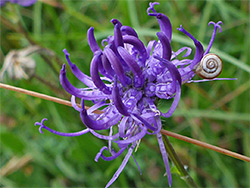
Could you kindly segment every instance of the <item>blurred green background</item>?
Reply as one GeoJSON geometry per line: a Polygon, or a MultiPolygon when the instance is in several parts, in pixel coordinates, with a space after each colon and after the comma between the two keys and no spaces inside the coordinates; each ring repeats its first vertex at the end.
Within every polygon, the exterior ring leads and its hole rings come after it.
{"type": "MultiPolygon", "coordinates": [[[[217,81],[182,85],[182,97],[177,109],[171,118],[162,120],[165,129],[234,151],[245,155],[250,156],[250,107],[249,93],[250,83],[249,79],[250,69],[249,57],[250,47],[249,1],[230,1],[218,0],[216,1],[160,1],[160,6],[155,7],[157,11],[164,13],[169,17],[173,28],[173,35],[172,48],[175,51],[184,46],[193,46],[192,41],[176,30],[181,25],[206,46],[209,42],[214,27],[207,26],[209,21],[223,21],[222,32],[217,34],[212,50],[220,56],[224,62],[224,68],[220,77],[231,78],[238,78],[238,81],[217,81]]],[[[47,117],[46,125],[56,130],[64,132],[75,132],[84,128],[77,111],[72,108],[11,91],[0,89],[1,95],[0,134],[1,138],[0,161],[1,172],[0,187],[104,187],[121,163],[124,155],[113,161],[108,162],[101,160],[96,164],[94,157],[107,142],[97,139],[90,133],[82,136],[73,138],[56,136],[45,130],[43,135],[39,133],[38,127],[33,126],[35,122],[47,117]]],[[[32,44],[38,45],[51,51],[44,51],[31,55],[36,63],[35,73],[27,79],[11,79],[7,73],[1,82],[19,87],[69,100],[70,96],[64,91],[60,85],[58,77],[62,64],[66,62],[62,49],[67,48],[72,61],[84,72],[88,75],[92,53],[88,45],[86,37],[87,29],[92,25],[95,29],[95,35],[100,46],[102,40],[113,33],[113,25],[109,22],[113,18],[117,18],[125,25],[133,26],[144,43],[156,38],[159,27],[156,19],[148,16],[146,12],[149,1],[96,1],[42,0],[30,7],[24,7],[8,3],[0,9],[1,23],[1,43],[0,60],[1,68],[7,54],[14,49],[22,49],[32,44]]],[[[173,138],[169,138],[178,155],[187,167],[189,172],[200,187],[250,187],[250,164],[173,138]]],[[[155,136],[146,136],[142,141],[138,150],[134,154],[142,170],[141,177],[132,157],[113,187],[167,187],[168,183],[164,173],[164,166],[155,136]]],[[[173,187],[186,187],[185,182],[179,176],[172,164],[173,187]]],[[[71,73],[67,65],[69,79],[76,87],[84,87],[71,73]]],[[[164,103],[160,103],[161,108],[165,108],[164,103]]]]}

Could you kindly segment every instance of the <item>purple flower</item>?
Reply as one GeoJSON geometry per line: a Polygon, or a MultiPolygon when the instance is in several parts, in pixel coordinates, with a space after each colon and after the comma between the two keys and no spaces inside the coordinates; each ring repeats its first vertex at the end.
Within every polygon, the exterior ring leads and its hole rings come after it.
{"type": "MultiPolygon", "coordinates": [[[[193,78],[200,63],[203,57],[207,55],[213,43],[217,28],[221,29],[220,25],[222,22],[215,23],[211,22],[214,26],[214,31],[208,47],[205,52],[201,43],[197,40],[181,26],[178,29],[193,41],[196,47],[194,59],[182,59],[188,57],[191,53],[191,48],[184,47],[174,52],[171,47],[172,27],[168,17],[161,13],[156,12],[153,6],[159,3],[150,3],[147,11],[148,15],[156,18],[159,22],[160,30],[157,34],[159,41],[150,41],[147,46],[142,43],[134,29],[128,26],[124,26],[116,19],[110,20],[114,26],[114,35],[109,37],[102,42],[104,47],[102,50],[98,45],[94,36],[94,29],[91,27],[88,31],[87,36],[89,45],[93,53],[90,69],[91,78],[81,72],[76,65],[71,62],[69,55],[66,49],[63,50],[72,72],[79,80],[87,86],[86,88],[76,88],[67,80],[65,66],[63,65],[60,75],[60,81],[64,89],[72,95],[71,101],[74,108],[80,112],[80,117],[82,121],[87,128],[79,132],[73,133],[62,133],[53,130],[44,125],[44,120],[35,124],[40,126],[39,130],[42,134],[42,129],[46,129],[52,133],[63,136],[78,136],[89,132],[101,139],[108,140],[108,147],[102,147],[95,158],[96,163],[101,158],[104,160],[112,160],[120,156],[123,152],[127,153],[121,165],[106,186],[109,187],[118,177],[126,165],[133,152],[135,147],[139,145],[141,139],[147,134],[151,135],[156,134],[168,177],[169,186],[171,186],[171,176],[167,153],[165,149],[160,131],[162,127],[160,116],[168,118],[172,115],[178,104],[181,94],[181,85],[187,82],[194,82],[193,78]],[[171,106],[166,113],[161,112],[157,107],[156,101],[159,99],[169,99],[174,98],[171,106]],[[85,110],[84,101],[86,100],[93,101],[93,106],[85,110]],[[98,130],[108,130],[110,135],[102,135],[96,132],[98,130]],[[75,97],[81,98],[81,108],[75,103],[75,97]],[[102,107],[102,113],[98,115],[94,112],[102,107]],[[106,149],[111,155],[106,157],[103,153],[106,149]],[[118,145],[119,150],[116,151],[113,146],[114,144],[118,145]],[[180,54],[185,51],[185,54],[179,58],[180,54]]],[[[210,66],[214,65],[210,62],[210,66]]]]}
{"type": "Polygon", "coordinates": [[[22,6],[30,6],[36,2],[38,0],[0,0],[0,7],[4,5],[6,2],[15,3],[16,3],[22,6]]]}

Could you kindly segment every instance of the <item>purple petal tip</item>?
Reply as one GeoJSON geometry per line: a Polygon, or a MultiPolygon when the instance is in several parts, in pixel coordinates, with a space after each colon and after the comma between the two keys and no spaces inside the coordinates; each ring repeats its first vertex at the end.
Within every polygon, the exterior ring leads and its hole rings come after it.
{"type": "Polygon", "coordinates": [[[65,56],[69,56],[70,55],[67,51],[67,49],[64,49],[63,51],[65,55],[65,56]]]}

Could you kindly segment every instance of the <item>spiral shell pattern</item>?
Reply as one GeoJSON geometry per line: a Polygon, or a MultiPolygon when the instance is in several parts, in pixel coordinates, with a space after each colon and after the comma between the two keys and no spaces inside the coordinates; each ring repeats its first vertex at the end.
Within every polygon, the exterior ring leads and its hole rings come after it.
{"type": "Polygon", "coordinates": [[[210,53],[206,55],[202,58],[202,59],[195,72],[196,72],[196,74],[202,78],[207,79],[211,79],[215,78],[221,73],[223,66],[222,60],[221,60],[219,56],[215,54],[210,53]]]}

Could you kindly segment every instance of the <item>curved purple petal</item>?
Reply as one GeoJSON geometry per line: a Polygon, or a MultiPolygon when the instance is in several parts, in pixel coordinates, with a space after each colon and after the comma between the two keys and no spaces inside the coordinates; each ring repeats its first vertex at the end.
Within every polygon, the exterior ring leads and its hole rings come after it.
{"type": "Polygon", "coordinates": [[[112,79],[114,77],[115,73],[112,67],[111,66],[111,65],[106,56],[106,55],[103,54],[102,57],[102,63],[104,68],[108,75],[108,77],[110,77],[112,79]]]}
{"type": "Polygon", "coordinates": [[[104,160],[106,161],[110,161],[115,159],[121,155],[124,151],[126,148],[122,148],[116,153],[112,154],[112,156],[108,157],[107,157],[102,154],[104,150],[107,150],[107,147],[102,147],[104,148],[101,148],[100,152],[96,155],[95,160],[97,163],[100,157],[104,160]]]}
{"type": "Polygon", "coordinates": [[[134,135],[127,138],[128,139],[123,140],[113,141],[115,142],[119,145],[124,145],[129,144],[141,139],[142,138],[146,135],[147,131],[147,127],[145,126],[140,126],[141,130],[140,132],[134,135]]]}
{"type": "Polygon", "coordinates": [[[121,23],[119,22],[112,22],[114,25],[114,41],[116,48],[119,46],[125,47],[124,46],[124,41],[123,43],[122,33],[120,29],[121,26],[117,23],[121,23]]]}
{"type": "Polygon", "coordinates": [[[148,15],[151,16],[155,16],[157,18],[160,28],[161,32],[163,32],[167,37],[169,41],[169,43],[171,43],[172,33],[172,28],[171,23],[168,17],[165,15],[161,13],[157,13],[154,9],[154,6],[160,4],[155,2],[156,3],[150,3],[149,6],[150,6],[147,11],[148,15]],[[154,13],[150,13],[150,9],[152,12],[154,13]]]}
{"type": "Polygon", "coordinates": [[[106,47],[103,52],[104,52],[104,53],[111,64],[115,72],[123,86],[126,86],[131,84],[131,80],[126,76],[123,68],[121,63],[118,58],[115,54],[110,48],[106,47]]]}
{"type": "Polygon", "coordinates": [[[68,63],[70,66],[72,73],[82,82],[87,86],[93,88],[96,86],[94,84],[90,77],[85,74],[79,70],[79,69],[74,63],[73,65],[69,58],[69,54],[70,55],[65,48],[63,51],[68,62],[68,63]]]}
{"type": "Polygon", "coordinates": [[[90,132],[95,136],[100,139],[107,140],[111,140],[109,141],[119,138],[119,134],[118,133],[112,136],[100,135],[102,134],[97,133],[93,130],[90,129],[90,132]]]}
{"type": "Polygon", "coordinates": [[[112,97],[114,104],[116,108],[121,114],[125,116],[129,116],[130,114],[129,115],[127,107],[123,104],[123,103],[119,93],[119,88],[117,86],[117,80],[115,77],[114,86],[112,92],[112,97]]]}
{"type": "Polygon", "coordinates": [[[162,116],[167,118],[171,116],[175,110],[179,102],[181,94],[181,85],[177,84],[176,85],[176,92],[174,100],[172,104],[167,113],[161,113],[162,116]]]}
{"type": "Polygon", "coordinates": [[[87,91],[80,89],[77,88],[72,85],[68,80],[66,76],[65,64],[64,64],[61,70],[59,78],[62,86],[66,91],[72,95],[77,96],[75,97],[82,98],[88,100],[102,99],[106,99],[110,97],[109,96],[104,94],[101,92],[97,90],[98,91],[87,91]]]}
{"type": "Polygon", "coordinates": [[[117,114],[116,111],[114,111],[111,107],[110,110],[107,112],[100,115],[104,116],[103,119],[99,120],[95,120],[91,118],[88,114],[86,109],[84,109],[84,105],[84,100],[82,100],[82,104],[81,105],[83,108],[83,109],[80,113],[80,116],[83,123],[89,128],[95,130],[102,130],[107,129],[114,125],[118,123],[121,117],[121,115],[117,114]]]}
{"type": "Polygon", "coordinates": [[[123,117],[118,127],[119,127],[119,136],[122,138],[126,137],[125,136],[125,131],[127,127],[127,121],[129,117],[128,116],[126,117],[127,116],[123,117]]]}
{"type": "Polygon", "coordinates": [[[92,27],[90,27],[87,33],[87,36],[88,42],[92,52],[95,53],[97,51],[101,51],[101,50],[98,45],[94,36],[94,28],[92,27]]]}
{"type": "Polygon", "coordinates": [[[157,41],[155,40],[151,41],[148,43],[148,44],[146,49],[148,57],[146,58],[149,58],[151,54],[151,52],[156,45],[157,43],[157,41]]]}
{"type": "Polygon", "coordinates": [[[75,97],[73,94],[71,97],[71,103],[73,108],[79,112],[82,110],[76,103],[75,98],[75,97]]]}
{"type": "Polygon", "coordinates": [[[134,36],[134,37],[138,38],[138,36],[136,32],[132,27],[128,26],[121,26],[121,31],[123,35],[127,34],[128,35],[134,36]]]}
{"type": "Polygon", "coordinates": [[[172,52],[170,44],[168,39],[166,35],[162,32],[158,32],[157,35],[162,45],[162,58],[169,60],[170,60],[172,52]]]}
{"type": "Polygon", "coordinates": [[[141,77],[142,73],[142,71],[138,64],[137,63],[134,59],[129,53],[129,52],[122,47],[118,47],[117,49],[119,54],[130,68],[134,74],[138,76],[139,77],[141,77]]]}
{"type": "Polygon", "coordinates": [[[204,51],[203,47],[199,41],[197,40],[189,33],[182,27],[182,24],[179,29],[178,27],[178,30],[182,32],[190,38],[192,39],[196,47],[195,57],[194,58],[190,66],[191,71],[192,70],[196,64],[200,62],[203,56],[204,51]]]}
{"type": "Polygon", "coordinates": [[[121,22],[117,19],[113,19],[112,18],[111,23],[113,23],[114,27],[116,25],[118,25],[120,29],[122,26],[121,22]]]}
{"type": "Polygon", "coordinates": [[[142,123],[143,124],[149,129],[153,131],[156,131],[157,129],[158,128],[154,127],[139,115],[134,113],[133,114],[132,112],[131,117],[133,117],[133,119],[137,121],[142,123]]]}
{"type": "Polygon", "coordinates": [[[88,128],[78,132],[70,133],[64,133],[57,131],[54,130],[44,125],[44,121],[48,120],[45,117],[41,122],[37,122],[36,121],[35,126],[39,125],[40,126],[39,129],[40,133],[43,134],[42,129],[45,129],[52,133],[60,136],[71,137],[78,136],[88,133],[90,130],[88,128]]]}
{"type": "Polygon", "coordinates": [[[184,51],[187,50],[186,53],[181,57],[186,57],[190,55],[192,51],[192,49],[188,47],[183,47],[178,50],[179,51],[173,52],[171,59],[175,58],[184,51]]]}
{"type": "Polygon", "coordinates": [[[205,56],[208,52],[209,54],[209,52],[211,48],[216,35],[217,29],[218,28],[219,28],[219,32],[221,32],[221,28],[220,23],[222,25],[224,24],[220,21],[216,23],[212,22],[209,22],[208,26],[209,24],[209,27],[212,23],[214,25],[214,29],[211,39],[207,48],[204,54],[205,56]]]}
{"type": "Polygon", "coordinates": [[[124,43],[126,43],[130,44],[135,47],[138,51],[140,55],[141,60],[143,65],[145,65],[145,62],[148,56],[147,55],[147,51],[144,45],[141,40],[140,40],[136,37],[129,35],[124,35],[123,38],[124,43]]]}
{"type": "Polygon", "coordinates": [[[97,88],[99,88],[99,90],[106,94],[111,94],[111,88],[107,87],[104,83],[100,78],[98,71],[98,67],[100,63],[101,65],[101,51],[100,53],[96,53],[93,58],[91,62],[90,71],[91,76],[94,83],[97,88]]]}
{"type": "Polygon", "coordinates": [[[195,83],[206,82],[220,80],[237,80],[237,78],[215,78],[213,79],[208,79],[196,80],[192,80],[185,82],[188,83],[195,83]]]}

